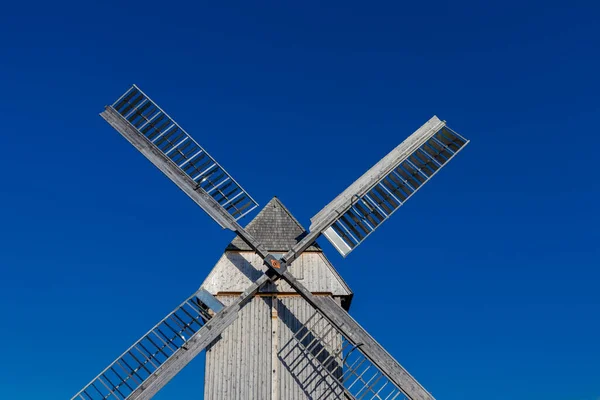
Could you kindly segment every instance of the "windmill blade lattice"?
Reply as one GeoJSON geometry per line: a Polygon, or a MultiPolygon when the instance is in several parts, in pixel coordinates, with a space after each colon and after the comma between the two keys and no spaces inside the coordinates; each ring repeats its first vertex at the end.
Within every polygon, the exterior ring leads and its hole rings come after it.
{"type": "Polygon", "coordinates": [[[182,350],[186,350],[186,342],[204,327],[207,321],[211,319],[213,314],[221,310],[223,306],[208,293],[200,289],[177,307],[130,347],[78,393],[71,400],[119,400],[129,398],[146,380],[150,376],[161,368],[165,362],[182,350]]]}
{"type": "Polygon", "coordinates": [[[288,266],[323,233],[345,257],[464,147],[468,141],[446,127],[445,123],[434,117],[335,199],[312,219],[311,231],[278,261],[236,222],[258,205],[217,162],[174,121],[135,85],[101,114],[120,133],[222,226],[235,231],[263,260],[269,269],[245,290],[234,303],[220,311],[221,306],[209,295],[198,292],[176,309],[137,342],[72,399],[86,400],[113,399],[148,400],[235,320],[240,309],[268,282],[282,278],[315,309],[313,317],[303,328],[303,337],[297,337],[293,346],[300,349],[304,357],[320,365],[320,369],[330,377],[327,381],[346,398],[395,399],[402,395],[414,400],[426,400],[434,398],[356,322],[330,298],[315,296],[289,272],[288,266]],[[340,341],[331,342],[318,326],[322,325],[335,332],[340,341]],[[320,357],[325,348],[328,358],[320,357]],[[163,330],[171,332],[172,336],[165,336],[163,330]]]}
{"type": "Polygon", "coordinates": [[[195,182],[196,186],[195,190],[201,190],[208,194],[237,221],[256,208],[258,204],[213,157],[208,154],[187,132],[143,92],[134,84],[130,89],[123,94],[111,107],[134,128],[137,133],[148,141],[184,173],[195,182]]]}
{"type": "Polygon", "coordinates": [[[434,117],[379,162],[322,210],[312,218],[311,232],[316,225],[322,232],[344,258],[360,244],[422,187],[442,168],[470,142],[444,125],[446,123],[434,117]]]}
{"type": "Polygon", "coordinates": [[[297,330],[292,339],[279,351],[278,355],[292,373],[300,377],[300,383],[310,395],[316,393],[316,399],[361,399],[380,400],[407,399],[401,389],[375,364],[361,351],[361,343],[355,343],[338,330],[321,314],[315,311],[301,328],[297,330]],[[311,367],[311,374],[303,373],[307,368],[308,363],[311,367]]]}

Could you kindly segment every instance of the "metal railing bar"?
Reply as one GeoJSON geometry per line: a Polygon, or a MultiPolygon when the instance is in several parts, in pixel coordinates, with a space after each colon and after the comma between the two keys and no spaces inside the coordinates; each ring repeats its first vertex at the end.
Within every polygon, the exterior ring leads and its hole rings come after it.
{"type": "Polygon", "coordinates": [[[173,331],[178,338],[182,339],[184,343],[182,344],[185,344],[186,340],[184,336],[183,335],[183,331],[179,331],[175,330],[165,319],[164,323],[167,327],[173,331]]]}
{"type": "Polygon", "coordinates": [[[224,207],[232,201],[234,200],[243,194],[245,194],[246,193],[242,190],[241,189],[240,193],[239,193],[227,201],[227,202],[221,205],[224,207]]]}
{"type": "Polygon", "coordinates": [[[156,138],[154,136],[159,134],[163,132],[172,122],[162,114],[157,120],[150,123],[142,129],[139,129],[140,133],[149,140],[151,141],[156,138]]]}
{"type": "Polygon", "coordinates": [[[362,379],[361,378],[361,383],[362,381],[363,385],[359,391],[354,395],[357,396],[364,390],[368,390],[364,393],[368,393],[369,387],[370,382],[378,376],[378,375],[381,376],[381,374],[379,370],[376,370],[374,375],[368,380],[366,381],[362,379]]]}
{"type": "Polygon", "coordinates": [[[371,367],[373,365],[368,365],[361,373],[360,375],[356,374],[357,376],[357,377],[349,387],[348,385],[348,390],[352,388],[361,378],[371,367]]]}
{"type": "MultiPolygon", "coordinates": [[[[187,332],[188,330],[192,332],[190,336],[194,334],[196,332],[192,327],[192,323],[197,322],[193,319],[189,322],[185,322],[180,316],[175,313],[174,312],[172,320],[173,319],[177,324],[177,320],[176,322],[175,319],[179,320],[180,323],[178,323],[182,330],[182,334],[187,332]]],[[[201,328],[203,326],[199,324],[198,324],[201,328]]]]}
{"type": "Polygon", "coordinates": [[[175,123],[172,123],[166,130],[162,131],[163,132],[151,141],[154,145],[156,142],[156,141],[168,132],[175,126],[175,123]]]}
{"type": "Polygon", "coordinates": [[[137,345],[140,346],[145,352],[145,353],[140,350],[137,346],[135,348],[156,370],[162,363],[155,357],[155,353],[150,352],[141,342],[137,345]],[[156,361],[160,363],[157,365],[153,362],[156,361]]]}
{"type": "Polygon", "coordinates": [[[444,165],[447,161],[450,155],[447,156],[443,153],[449,153],[442,148],[440,150],[434,140],[430,140],[425,143],[421,146],[421,150],[428,154],[437,161],[440,166],[444,165]]]}
{"type": "Polygon", "coordinates": [[[136,388],[143,381],[139,375],[128,365],[125,360],[118,360],[114,362],[126,373],[126,377],[124,381],[131,379],[136,384],[136,388]],[[130,369],[126,369],[121,364],[120,361],[121,361],[130,369]],[[135,374],[140,380],[139,384],[134,376],[135,374]]]}
{"type": "MultiPolygon", "coordinates": [[[[193,178],[191,179],[195,181],[199,178],[209,171],[218,165],[212,158],[210,158],[210,162],[213,162],[213,164],[197,175],[193,178]]],[[[233,177],[232,180],[233,182],[233,177]]]]}
{"type": "Polygon", "coordinates": [[[108,394],[104,397],[105,399],[110,397],[111,395],[115,397],[117,400],[121,400],[109,387],[99,376],[98,381],[108,390],[109,394],[108,394]]]}
{"type": "Polygon", "coordinates": [[[382,182],[395,196],[399,198],[401,202],[400,206],[403,205],[408,197],[412,192],[409,188],[408,188],[401,182],[397,180],[393,174],[388,174],[390,175],[386,176],[382,182]]]}
{"type": "MultiPolygon", "coordinates": [[[[438,169],[443,165],[441,164],[425,151],[420,148],[416,151],[419,152],[419,155],[423,154],[436,165],[437,165],[438,169]]],[[[433,169],[432,167],[429,168],[433,169]]],[[[426,165],[428,164],[427,162],[426,165]]]]}
{"type": "MultiPolygon", "coordinates": [[[[403,202],[398,199],[384,184],[382,184],[384,177],[375,187],[379,186],[380,187],[384,189],[395,201],[399,203],[399,205],[394,207],[393,204],[390,203],[390,204],[394,209],[397,208],[403,204],[403,202]]],[[[389,202],[388,200],[384,199],[385,200],[389,202]]]]}
{"type": "Polygon", "coordinates": [[[212,194],[210,193],[221,186],[221,185],[230,180],[230,178],[229,177],[225,177],[227,178],[221,181],[221,182],[216,185],[214,185],[212,186],[214,187],[207,191],[208,194],[212,194]]]}
{"type": "Polygon", "coordinates": [[[349,212],[346,212],[339,217],[338,221],[341,221],[355,236],[359,241],[363,240],[367,233],[367,232],[363,233],[357,229],[356,225],[349,219],[352,219],[348,213],[349,212]]]}
{"type": "Polygon", "coordinates": [[[141,132],[142,128],[143,130],[145,126],[150,123],[160,115],[164,115],[160,110],[156,109],[156,111],[153,116],[149,119],[146,118],[146,122],[141,126],[138,128],[137,129],[141,132]]]}
{"type": "Polygon", "coordinates": [[[399,390],[390,400],[395,400],[401,393],[399,390]]]}
{"type": "Polygon", "coordinates": [[[423,186],[426,183],[429,178],[429,176],[424,173],[421,169],[414,164],[408,159],[405,160],[405,161],[410,164],[412,168],[425,178],[425,181],[419,186],[423,186]]]}
{"type": "Polygon", "coordinates": [[[170,153],[183,143],[189,139],[189,137],[184,137],[182,140],[175,145],[167,152],[164,154],[168,156],[170,153]]]}
{"type": "MultiPolygon", "coordinates": [[[[186,310],[184,309],[186,308],[182,307],[179,309],[184,313],[190,318],[191,318],[190,327],[191,325],[191,323],[194,322],[198,324],[201,329],[204,324],[202,322],[201,324],[199,318],[201,318],[201,314],[199,313],[197,317],[195,317],[186,310]]],[[[194,333],[196,332],[195,330],[194,333]]]]}
{"type": "Polygon", "coordinates": [[[181,168],[187,164],[191,161],[198,155],[204,151],[201,149],[198,151],[192,156],[186,160],[186,161],[179,165],[179,168],[181,168]]]}
{"type": "MultiPolygon", "coordinates": [[[[164,344],[163,349],[167,349],[173,353],[175,353],[179,348],[170,342],[170,341],[166,335],[165,335],[157,328],[156,328],[160,333],[161,335],[155,331],[150,332],[152,333],[164,344]],[[167,341],[164,341],[166,337],[167,341]],[[163,337],[160,336],[162,335],[163,337]]],[[[149,333],[147,336],[150,337],[149,333]]],[[[172,354],[168,356],[170,357],[172,354]]]]}
{"type": "Polygon", "coordinates": [[[163,345],[162,347],[156,344],[152,339],[149,334],[146,337],[148,341],[160,351],[166,358],[167,360],[170,356],[163,350],[167,347],[167,343],[159,337],[160,340],[163,341],[163,345]]]}
{"type": "Polygon", "coordinates": [[[417,190],[408,182],[408,180],[399,175],[394,169],[392,172],[402,183],[410,188],[413,192],[417,190]]]}
{"type": "Polygon", "coordinates": [[[355,243],[352,244],[355,246],[362,241],[361,240],[357,240],[348,229],[344,224],[342,220],[341,222],[340,220],[343,216],[343,214],[341,218],[336,221],[338,226],[342,228],[349,236],[355,243]]]}
{"type": "Polygon", "coordinates": [[[342,378],[343,380],[350,377],[366,360],[366,358],[361,354],[361,358],[359,358],[353,363],[351,367],[347,368],[349,369],[343,373],[342,378]],[[359,362],[359,361],[361,362],[357,365],[355,364],[359,362]],[[356,367],[353,366],[356,365],[356,367]]]}
{"type": "Polygon", "coordinates": [[[238,219],[239,218],[238,214],[239,215],[243,214],[244,210],[245,210],[253,204],[247,197],[245,197],[235,202],[237,203],[234,204],[235,211],[230,211],[230,213],[234,218],[238,219]],[[240,201],[245,201],[242,206],[237,206],[240,201]]]}
{"type": "Polygon", "coordinates": [[[375,228],[374,229],[378,227],[385,219],[384,215],[381,214],[378,209],[374,208],[370,203],[363,198],[359,198],[359,200],[353,205],[360,210],[362,214],[366,216],[375,228]]]}
{"type": "MultiPolygon", "coordinates": [[[[176,349],[174,352],[174,353],[178,350],[181,348],[174,342],[174,339],[178,337],[177,335],[172,338],[170,338],[163,332],[159,328],[155,329],[160,333],[165,340],[176,349]]],[[[164,321],[160,322],[164,325],[164,321]]]]}
{"type": "Polygon", "coordinates": [[[253,207],[252,207],[247,211],[238,217],[236,217],[236,220],[238,220],[242,218],[246,215],[252,211],[259,206],[255,203],[250,199],[250,201],[252,201],[253,207]]]}
{"type": "MultiPolygon", "coordinates": [[[[318,340],[318,343],[321,343],[321,348],[318,352],[318,353],[313,355],[312,350],[304,352],[308,356],[310,356],[320,364],[322,363],[318,360],[318,358],[322,352],[326,350],[329,352],[329,350],[327,347],[319,337],[315,334],[315,340],[318,340]]],[[[333,327],[327,331],[327,335],[331,330],[333,327]]],[[[305,366],[302,370],[298,371],[301,372],[307,367],[305,366]]]]}
{"type": "Polygon", "coordinates": [[[94,383],[91,384],[91,385],[93,388],[94,389],[98,392],[99,395],[100,393],[100,397],[101,395],[103,400],[106,399],[105,395],[96,387],[94,383]]]}
{"type": "Polygon", "coordinates": [[[139,370],[139,367],[143,368],[148,374],[152,374],[152,373],[146,366],[147,362],[145,360],[144,362],[140,361],[133,353],[131,348],[128,353],[139,365],[138,369],[136,370],[139,370]]]}
{"type": "Polygon", "coordinates": [[[138,94],[134,96],[121,106],[123,106],[122,111],[118,112],[124,117],[126,113],[128,113],[131,109],[132,108],[136,107],[138,104],[144,100],[144,96],[138,93],[138,94]]]}
{"type": "Polygon", "coordinates": [[[384,383],[374,395],[370,400],[372,400],[376,398],[378,399],[382,399],[381,398],[379,395],[380,392],[388,385],[389,381],[390,380],[386,380],[384,383]]]}
{"type": "Polygon", "coordinates": [[[145,115],[148,114],[148,110],[152,110],[150,107],[152,106],[150,102],[144,101],[134,108],[134,110],[128,114],[128,117],[124,117],[136,128],[140,123],[147,119],[145,115]],[[136,121],[135,123],[132,121],[136,121]]]}
{"type": "Polygon", "coordinates": [[[363,196],[363,198],[366,198],[371,205],[378,209],[381,214],[384,218],[383,218],[382,222],[386,220],[387,219],[389,215],[382,209],[379,206],[374,200],[372,200],[368,193],[363,196]]]}
{"type": "Polygon", "coordinates": [[[223,189],[225,188],[225,187],[221,190],[217,191],[218,193],[213,196],[213,197],[220,205],[222,201],[227,200],[228,200],[230,196],[234,194],[237,191],[242,189],[236,186],[233,186],[230,191],[229,191],[225,194],[223,189]],[[221,198],[217,200],[218,195],[222,196],[221,197],[221,198]]]}
{"type": "MultiPolygon", "coordinates": [[[[138,90],[141,94],[147,98],[161,111],[165,114],[165,116],[172,120],[186,135],[192,137],[182,128],[161,108],[153,101],[140,89],[135,85],[133,85],[134,88],[138,90]]],[[[227,175],[231,177],[232,181],[234,181],[238,187],[242,188],[241,187],[235,180],[223,167],[219,165],[219,166],[227,175]]],[[[251,194],[247,193],[248,197],[256,204],[259,204],[249,195],[251,194]]],[[[191,139],[199,148],[203,148],[192,138],[191,139]]],[[[207,155],[211,158],[209,154],[203,149],[207,155]]],[[[216,163],[216,161],[212,160],[216,163]]]]}
{"type": "MultiPolygon", "coordinates": [[[[119,389],[120,384],[121,386],[121,382],[119,382],[119,385],[115,385],[110,379],[108,376],[104,375],[103,375],[104,377],[112,387],[114,391],[118,392],[120,396],[124,399],[126,398],[126,394],[125,396],[119,389]]],[[[118,398],[116,395],[114,396],[118,398]]]]}
{"type": "Polygon", "coordinates": [[[131,391],[135,390],[126,382],[126,379],[123,379],[123,378],[111,365],[110,369],[120,380],[120,384],[125,384],[131,391]]]}
{"type": "Polygon", "coordinates": [[[365,224],[367,229],[366,230],[364,227],[360,227],[366,232],[370,232],[376,229],[369,223],[367,215],[366,217],[363,212],[358,208],[356,202],[349,210],[348,212],[351,218],[360,226],[359,221],[364,224],[365,224]],[[353,214],[349,213],[353,211],[353,214]]]}
{"type": "Polygon", "coordinates": [[[371,231],[375,230],[380,223],[375,219],[373,215],[373,211],[371,207],[367,208],[361,198],[350,208],[362,219],[362,221],[369,227],[371,231]]]}
{"type": "Polygon", "coordinates": [[[133,86],[130,88],[114,102],[112,106],[114,107],[117,104],[129,94],[129,99],[125,100],[127,102],[135,93],[135,87],[133,86]]]}

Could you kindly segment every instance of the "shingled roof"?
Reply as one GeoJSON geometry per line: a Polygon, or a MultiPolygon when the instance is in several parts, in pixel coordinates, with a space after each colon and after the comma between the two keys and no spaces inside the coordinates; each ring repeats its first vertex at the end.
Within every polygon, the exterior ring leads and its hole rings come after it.
{"type": "MultiPolygon", "coordinates": [[[[301,239],[306,235],[306,231],[277,197],[274,197],[259,213],[245,228],[248,232],[264,245],[267,250],[273,252],[286,252],[301,239]]],[[[227,246],[226,250],[241,251],[251,251],[252,249],[242,240],[238,236],[227,246]]],[[[314,243],[305,251],[322,251],[318,244],[314,243]]]]}

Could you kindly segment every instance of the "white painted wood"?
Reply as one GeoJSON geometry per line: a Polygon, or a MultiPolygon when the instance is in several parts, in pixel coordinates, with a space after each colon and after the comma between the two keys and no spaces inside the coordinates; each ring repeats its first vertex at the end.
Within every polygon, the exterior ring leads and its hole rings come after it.
{"type": "MultiPolygon", "coordinates": [[[[202,284],[203,288],[215,296],[221,293],[238,293],[243,291],[257,279],[264,274],[267,268],[260,257],[255,252],[244,252],[226,251],[209,274],[202,284]]],[[[291,264],[290,271],[294,276],[301,277],[300,281],[311,293],[330,293],[335,296],[351,296],[353,293],[322,252],[305,252],[291,264]]],[[[260,292],[297,293],[287,282],[280,280],[275,283],[271,283],[264,286],[260,292]]]]}

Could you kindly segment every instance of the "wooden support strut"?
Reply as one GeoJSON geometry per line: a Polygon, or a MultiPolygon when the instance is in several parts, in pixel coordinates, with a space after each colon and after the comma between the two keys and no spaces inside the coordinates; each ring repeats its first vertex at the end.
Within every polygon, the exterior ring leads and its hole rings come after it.
{"type": "Polygon", "coordinates": [[[168,359],[153,373],[143,381],[142,385],[140,386],[127,397],[127,400],[149,400],[206,347],[216,339],[237,317],[239,311],[265,283],[269,282],[268,275],[262,275],[232,304],[220,311],[212,318],[195,334],[187,341],[186,345],[187,349],[182,348],[178,350],[168,359]]]}

